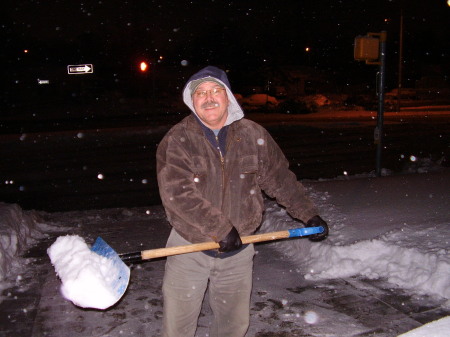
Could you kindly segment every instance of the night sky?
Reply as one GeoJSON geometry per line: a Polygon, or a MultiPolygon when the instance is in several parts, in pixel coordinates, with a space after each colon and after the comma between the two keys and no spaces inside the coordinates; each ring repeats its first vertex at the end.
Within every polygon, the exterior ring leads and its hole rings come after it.
{"type": "Polygon", "coordinates": [[[162,67],[180,68],[180,72],[192,72],[205,65],[214,64],[229,69],[238,83],[260,81],[253,76],[260,71],[287,65],[310,67],[330,73],[343,88],[359,81],[375,81],[369,75],[375,69],[353,59],[353,45],[355,36],[386,30],[388,35],[388,85],[395,88],[398,64],[400,14],[402,8],[404,17],[404,87],[411,86],[422,76],[430,74],[441,76],[448,82],[450,63],[450,8],[445,0],[402,1],[398,0],[312,0],[308,1],[294,0],[201,1],[113,0],[81,1],[18,0],[4,4],[1,31],[3,46],[1,54],[2,64],[7,65],[7,79],[11,80],[26,68],[31,69],[72,64],[92,63],[114,73],[114,68],[131,70],[142,57],[162,67]]]}

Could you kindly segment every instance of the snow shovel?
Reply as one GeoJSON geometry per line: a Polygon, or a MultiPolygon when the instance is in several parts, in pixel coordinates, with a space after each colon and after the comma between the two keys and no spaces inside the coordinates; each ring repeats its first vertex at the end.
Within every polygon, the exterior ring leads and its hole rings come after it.
{"type": "MultiPolygon", "coordinates": [[[[111,260],[115,272],[110,274],[117,275],[107,280],[107,286],[115,296],[116,302],[122,297],[126,290],[129,282],[130,274],[130,269],[124,262],[135,262],[169,256],[215,249],[219,249],[219,244],[215,242],[209,242],[164,248],[148,250],[137,252],[121,254],[117,254],[101,237],[98,237],[91,248],[92,251],[111,260]]],[[[316,227],[299,228],[241,237],[242,243],[246,244],[305,236],[324,232],[324,228],[320,226],[316,227]]]]}

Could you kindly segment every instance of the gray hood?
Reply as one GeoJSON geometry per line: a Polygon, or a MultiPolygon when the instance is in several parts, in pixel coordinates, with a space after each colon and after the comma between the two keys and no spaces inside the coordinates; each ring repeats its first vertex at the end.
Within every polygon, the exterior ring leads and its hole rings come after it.
{"type": "Polygon", "coordinates": [[[207,66],[196,73],[190,77],[185,86],[183,90],[183,101],[198,118],[193,105],[193,102],[191,92],[191,83],[200,79],[208,78],[212,78],[216,82],[220,83],[226,90],[229,102],[228,111],[228,116],[225,125],[228,125],[235,121],[239,120],[244,117],[244,113],[232,92],[226,73],[222,70],[216,67],[212,66],[207,66]]]}

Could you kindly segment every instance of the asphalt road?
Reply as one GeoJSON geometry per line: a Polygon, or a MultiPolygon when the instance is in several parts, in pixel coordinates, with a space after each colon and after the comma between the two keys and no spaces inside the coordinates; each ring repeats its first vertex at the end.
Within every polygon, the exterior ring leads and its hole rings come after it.
{"type": "MultiPolygon", "coordinates": [[[[46,128],[42,123],[33,130],[0,134],[0,202],[19,204],[22,208],[50,211],[60,211],[155,205],[160,203],[157,189],[155,155],[157,144],[177,118],[173,116],[155,123],[153,119],[111,121],[101,125],[82,125],[46,128]]],[[[373,140],[376,121],[372,114],[349,114],[341,116],[315,115],[247,114],[248,118],[256,120],[267,128],[285,153],[299,179],[333,178],[346,175],[350,176],[374,171],[376,166],[376,146],[373,140]]],[[[385,116],[381,167],[397,172],[402,171],[406,165],[411,164],[411,156],[418,158],[428,158],[436,162],[446,157],[448,166],[450,137],[450,113],[430,114],[415,111],[408,114],[389,114],[385,116]]]]}

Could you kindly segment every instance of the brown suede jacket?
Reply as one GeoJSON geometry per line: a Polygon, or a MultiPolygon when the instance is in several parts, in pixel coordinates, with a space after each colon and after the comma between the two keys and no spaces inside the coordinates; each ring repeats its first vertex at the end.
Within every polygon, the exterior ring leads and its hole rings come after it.
{"type": "Polygon", "coordinates": [[[245,118],[233,122],[229,126],[226,144],[226,153],[223,157],[216,148],[209,142],[194,115],[190,115],[172,128],[164,137],[157,149],[157,171],[160,194],[169,222],[181,236],[192,243],[204,242],[213,240],[219,242],[228,234],[234,225],[241,236],[253,234],[260,225],[264,209],[262,191],[285,207],[291,216],[305,222],[318,213],[308,197],[302,184],[298,182],[294,173],[289,170],[287,160],[279,147],[263,127],[245,118]]]}

